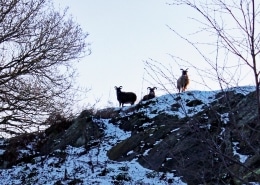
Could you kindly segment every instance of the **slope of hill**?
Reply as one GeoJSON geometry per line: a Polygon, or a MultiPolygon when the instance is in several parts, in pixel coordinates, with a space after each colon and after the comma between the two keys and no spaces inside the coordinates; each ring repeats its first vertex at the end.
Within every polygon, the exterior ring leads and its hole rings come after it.
{"type": "Polygon", "coordinates": [[[0,145],[0,184],[7,184],[178,184],[182,185],[187,184],[256,184],[260,181],[259,177],[260,171],[260,158],[259,154],[260,148],[259,123],[257,123],[257,114],[254,87],[239,87],[222,91],[192,91],[179,94],[169,94],[136,104],[137,105],[120,108],[109,108],[97,111],[94,115],[91,111],[84,111],[74,120],[57,120],[52,126],[42,133],[25,134],[8,140],[2,139],[0,145]]]}

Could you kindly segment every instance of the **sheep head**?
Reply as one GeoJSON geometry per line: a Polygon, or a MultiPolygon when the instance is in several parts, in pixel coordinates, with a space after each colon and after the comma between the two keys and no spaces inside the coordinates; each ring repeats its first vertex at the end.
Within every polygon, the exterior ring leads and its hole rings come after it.
{"type": "Polygon", "coordinates": [[[157,89],[157,87],[152,87],[154,88],[149,87],[146,89],[149,89],[149,95],[151,95],[155,96],[155,89],[157,89]]]}
{"type": "Polygon", "coordinates": [[[181,69],[182,71],[182,75],[185,76],[187,75],[188,69],[189,68],[185,69],[187,70],[181,69]]]}
{"type": "Polygon", "coordinates": [[[115,86],[115,90],[118,92],[121,92],[122,86],[116,87],[118,86],[115,86]]]}

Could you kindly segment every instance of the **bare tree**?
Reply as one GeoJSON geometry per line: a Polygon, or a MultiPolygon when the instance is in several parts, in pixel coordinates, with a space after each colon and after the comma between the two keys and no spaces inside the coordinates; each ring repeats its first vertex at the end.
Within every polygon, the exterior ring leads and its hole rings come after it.
{"type": "Polygon", "coordinates": [[[72,64],[81,57],[90,53],[86,39],[88,35],[73,21],[72,17],[67,16],[66,10],[61,13],[54,10],[53,5],[50,0],[0,0],[0,130],[12,133],[19,133],[32,128],[32,125],[39,125],[49,114],[54,112],[64,114],[69,112],[77,96],[77,88],[74,81],[76,76],[76,71],[72,64]]]}
{"type": "MultiPolygon", "coordinates": [[[[222,90],[223,100],[222,106],[227,108],[229,121],[229,125],[225,126],[221,120],[221,111],[217,107],[213,105],[208,108],[209,112],[208,121],[216,130],[212,131],[206,131],[206,138],[202,131],[198,132],[198,139],[206,144],[205,151],[208,150],[213,155],[212,159],[218,159],[216,169],[217,169],[216,176],[220,181],[226,182],[230,179],[235,184],[248,184],[253,179],[258,182],[259,180],[259,167],[254,167],[255,161],[259,161],[259,134],[260,112],[260,98],[259,65],[257,61],[260,51],[259,45],[260,39],[260,21],[260,3],[253,0],[235,0],[231,1],[219,0],[211,0],[207,1],[199,0],[172,0],[172,5],[177,8],[185,6],[189,9],[187,15],[190,19],[199,25],[199,28],[192,27],[187,35],[176,30],[179,28],[167,26],[180,38],[195,50],[199,57],[206,63],[207,69],[200,66],[193,61],[194,55],[191,60],[183,59],[188,56],[180,56],[170,55],[178,67],[188,67],[198,73],[197,77],[191,78],[193,83],[199,83],[210,88],[210,82],[217,82],[222,90]],[[245,104],[240,105],[236,105],[240,98],[234,99],[232,92],[224,91],[227,87],[238,86],[245,75],[244,71],[250,71],[250,76],[255,85],[256,89],[256,94],[252,93],[253,99],[247,98],[245,104]],[[251,111],[253,116],[245,121],[240,121],[242,115],[240,116],[242,109],[246,104],[252,107],[251,111]],[[238,151],[239,154],[245,154],[249,156],[246,161],[239,160],[233,151],[238,151]],[[227,179],[223,179],[223,174],[228,175],[227,179]],[[211,121],[213,117],[216,121],[211,121]],[[196,80],[200,77],[201,81],[196,80]]],[[[165,80],[175,85],[177,76],[174,75],[170,69],[176,69],[176,67],[170,68],[162,63],[153,60],[145,61],[146,71],[150,77],[165,89],[168,89],[162,81],[165,80]],[[172,83],[172,79],[176,80],[172,83]]],[[[203,124],[203,120],[191,119],[188,123],[194,122],[196,124],[203,124]]],[[[190,127],[192,133],[194,130],[194,126],[190,127]]]]}
{"type": "MultiPolygon", "coordinates": [[[[198,17],[190,18],[202,26],[201,30],[196,30],[196,33],[204,33],[204,39],[208,34],[212,37],[199,42],[195,42],[179,33],[175,29],[171,28],[170,29],[194,48],[204,60],[213,70],[221,88],[223,87],[223,84],[229,85],[232,80],[239,78],[240,72],[249,67],[256,89],[256,93],[255,102],[249,102],[252,107],[252,112],[257,112],[252,128],[248,122],[242,126],[237,124],[240,120],[234,114],[237,109],[231,107],[231,100],[228,93],[224,93],[225,97],[226,106],[229,110],[229,116],[232,126],[222,132],[218,132],[211,138],[200,138],[207,143],[209,151],[213,151],[221,160],[220,164],[222,168],[227,170],[234,181],[235,184],[245,183],[249,183],[248,174],[257,177],[257,172],[258,168],[255,169],[250,163],[257,157],[259,161],[259,143],[257,137],[259,134],[260,112],[260,84],[259,77],[260,73],[257,61],[260,51],[259,42],[260,44],[260,31],[259,27],[260,11],[260,3],[254,0],[235,0],[231,1],[219,0],[200,1],[188,0],[174,0],[172,5],[179,6],[184,5],[192,9],[197,13],[198,17]],[[234,140],[238,142],[240,146],[244,143],[252,157],[243,162],[239,161],[230,154],[234,149],[234,140]],[[214,53],[214,57],[210,59],[210,54],[205,52],[201,48],[202,44],[212,48],[211,52],[214,53]],[[218,150],[224,146],[225,150],[218,150]]],[[[223,128],[221,121],[217,121],[218,127],[223,128]]],[[[214,106],[210,109],[214,111],[214,106]]]]}
{"type": "MultiPolygon", "coordinates": [[[[232,1],[218,0],[203,1],[183,0],[174,0],[172,5],[185,5],[191,8],[202,17],[196,19],[194,16],[192,19],[200,23],[204,28],[200,31],[205,31],[216,36],[216,42],[207,43],[215,48],[217,54],[215,65],[212,65],[218,75],[222,73],[219,69],[226,70],[227,64],[224,67],[219,65],[220,63],[219,59],[220,51],[226,59],[232,55],[236,59],[231,61],[225,61],[228,63],[238,67],[230,76],[232,79],[236,74],[239,68],[241,70],[246,66],[250,68],[253,76],[256,88],[256,100],[258,104],[258,124],[260,121],[260,101],[259,97],[260,93],[259,87],[260,87],[259,75],[260,75],[259,65],[257,62],[257,58],[260,52],[260,46],[259,48],[260,38],[259,22],[260,16],[260,2],[253,0],[236,0],[232,1]]],[[[198,44],[186,39],[201,55],[207,62],[212,64],[203,52],[199,49],[198,44]]],[[[180,36],[173,28],[172,30],[180,36]]]]}

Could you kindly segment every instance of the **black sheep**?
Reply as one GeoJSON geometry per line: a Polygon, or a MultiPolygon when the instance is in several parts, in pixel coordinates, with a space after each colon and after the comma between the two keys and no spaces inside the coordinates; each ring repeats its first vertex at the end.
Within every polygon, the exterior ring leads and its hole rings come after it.
{"type": "Polygon", "coordinates": [[[155,97],[155,89],[158,89],[155,87],[151,88],[151,87],[146,88],[150,90],[149,93],[150,94],[145,95],[142,100],[143,101],[145,101],[151,99],[155,97]]]}
{"type": "Polygon", "coordinates": [[[117,99],[119,102],[119,107],[123,106],[125,103],[131,103],[129,104],[133,105],[137,98],[136,94],[132,92],[123,92],[121,91],[122,87],[122,86],[119,87],[115,86],[116,91],[117,95],[117,99]]]}

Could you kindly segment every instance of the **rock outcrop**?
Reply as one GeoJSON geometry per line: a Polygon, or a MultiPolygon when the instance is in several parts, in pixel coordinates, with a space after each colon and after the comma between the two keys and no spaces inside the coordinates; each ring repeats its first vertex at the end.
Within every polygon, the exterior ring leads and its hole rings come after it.
{"type": "Polygon", "coordinates": [[[113,108],[100,110],[94,114],[84,111],[74,120],[67,122],[62,122],[53,125],[42,133],[35,133],[13,138],[1,146],[6,151],[0,158],[2,168],[6,168],[18,163],[32,160],[36,156],[48,155],[57,150],[62,150],[68,145],[77,147],[82,146],[88,149],[97,145],[104,135],[104,128],[98,126],[97,122],[102,122],[102,119],[109,119],[110,124],[117,125],[120,129],[131,132],[131,136],[115,145],[106,152],[110,160],[119,161],[126,161],[137,160],[143,167],[160,172],[169,172],[181,177],[183,181],[190,185],[203,184],[241,184],[251,182],[260,182],[260,123],[257,122],[257,107],[255,99],[256,97],[255,91],[245,95],[234,91],[214,93],[209,97],[207,102],[203,99],[197,98],[195,92],[187,92],[182,95],[175,95],[171,97],[157,98],[139,104],[128,108],[113,108]],[[17,151],[25,147],[30,143],[34,143],[30,155],[21,157],[17,151]],[[167,104],[167,109],[155,108],[157,104],[164,102],[167,104]],[[173,98],[173,102],[168,100],[173,98]]]}

